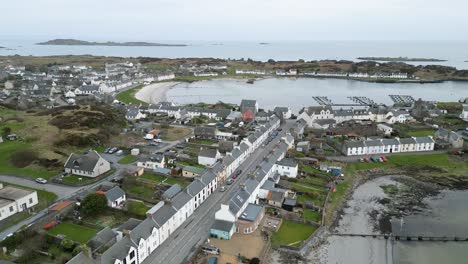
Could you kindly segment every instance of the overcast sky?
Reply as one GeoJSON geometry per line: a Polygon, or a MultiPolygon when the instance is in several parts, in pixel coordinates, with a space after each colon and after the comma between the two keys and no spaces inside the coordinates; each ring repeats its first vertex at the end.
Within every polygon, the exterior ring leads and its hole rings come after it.
{"type": "Polygon", "coordinates": [[[0,17],[0,37],[13,36],[59,38],[78,38],[86,40],[180,40],[193,41],[197,40],[216,41],[231,40],[250,41],[339,40],[468,40],[468,0],[285,0],[52,0],[4,0],[0,5],[2,11],[0,17]]]}

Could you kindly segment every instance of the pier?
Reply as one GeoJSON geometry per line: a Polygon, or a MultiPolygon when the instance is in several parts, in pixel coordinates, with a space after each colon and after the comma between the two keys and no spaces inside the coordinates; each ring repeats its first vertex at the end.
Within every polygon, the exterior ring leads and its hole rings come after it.
{"type": "Polygon", "coordinates": [[[448,241],[455,242],[468,242],[468,236],[464,236],[460,237],[456,236],[438,236],[416,235],[405,235],[383,234],[363,234],[343,233],[332,233],[331,236],[354,237],[358,237],[371,238],[400,241],[433,241],[450,242],[448,241]]]}
{"type": "Polygon", "coordinates": [[[366,106],[370,106],[375,105],[377,104],[371,99],[367,97],[361,96],[351,96],[347,98],[349,99],[356,103],[360,105],[366,106]]]}
{"type": "Polygon", "coordinates": [[[412,96],[408,95],[389,95],[389,96],[392,100],[394,103],[399,104],[403,103],[404,104],[411,104],[415,102],[415,100],[412,96]]]}

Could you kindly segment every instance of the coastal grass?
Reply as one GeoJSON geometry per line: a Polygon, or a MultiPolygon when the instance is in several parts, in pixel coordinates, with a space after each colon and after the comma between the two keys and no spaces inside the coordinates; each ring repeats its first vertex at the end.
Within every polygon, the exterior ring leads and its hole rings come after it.
{"type": "Polygon", "coordinates": [[[298,223],[286,220],[283,220],[280,228],[277,232],[273,234],[272,239],[272,244],[275,246],[285,245],[294,246],[299,246],[300,243],[305,240],[308,239],[317,228],[317,227],[308,224],[298,223]]]}
{"type": "Polygon", "coordinates": [[[367,170],[376,168],[389,167],[420,167],[427,166],[436,167],[444,170],[454,175],[460,174],[464,174],[468,173],[468,163],[461,161],[455,160],[446,153],[438,153],[434,154],[397,154],[388,156],[388,162],[372,162],[366,163],[360,162],[350,163],[346,168],[347,174],[354,174],[358,171],[363,170],[367,170]]]}
{"type": "Polygon", "coordinates": [[[81,243],[85,243],[91,239],[99,230],[88,227],[67,222],[62,222],[56,226],[51,229],[47,231],[47,233],[55,236],[61,234],[61,235],[65,235],[65,238],[68,239],[81,243]]]}
{"type": "Polygon", "coordinates": [[[145,85],[139,85],[135,87],[122,92],[116,95],[116,98],[117,100],[126,104],[149,105],[149,104],[143,101],[139,100],[135,98],[135,94],[145,85]]]}

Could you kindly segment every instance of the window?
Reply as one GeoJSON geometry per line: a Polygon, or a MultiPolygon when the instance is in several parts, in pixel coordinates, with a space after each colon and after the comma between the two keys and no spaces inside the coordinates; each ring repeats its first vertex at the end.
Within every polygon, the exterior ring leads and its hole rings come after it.
{"type": "Polygon", "coordinates": [[[133,259],[135,256],[135,252],[133,249],[130,253],[130,259],[133,259]]]}
{"type": "Polygon", "coordinates": [[[33,203],[33,199],[31,197],[29,200],[30,205],[31,204],[33,203]]]}
{"type": "Polygon", "coordinates": [[[9,208],[10,212],[13,212],[14,211],[13,206],[10,206],[9,208]]]}

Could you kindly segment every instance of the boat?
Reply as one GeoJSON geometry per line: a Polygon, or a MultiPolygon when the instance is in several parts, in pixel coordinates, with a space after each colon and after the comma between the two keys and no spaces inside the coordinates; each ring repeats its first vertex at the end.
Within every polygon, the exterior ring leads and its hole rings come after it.
{"type": "Polygon", "coordinates": [[[245,83],[252,84],[253,84],[255,80],[256,79],[250,79],[245,83]]]}

